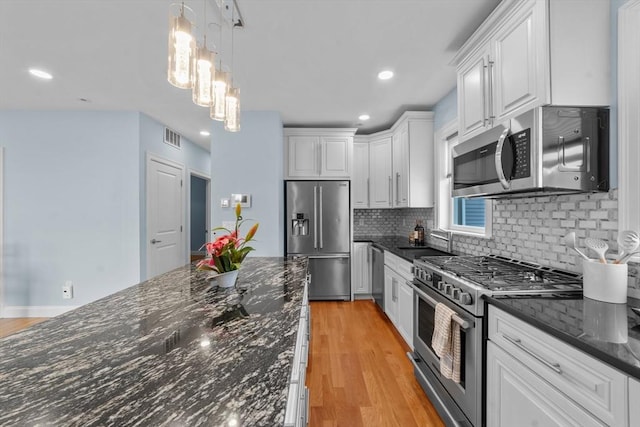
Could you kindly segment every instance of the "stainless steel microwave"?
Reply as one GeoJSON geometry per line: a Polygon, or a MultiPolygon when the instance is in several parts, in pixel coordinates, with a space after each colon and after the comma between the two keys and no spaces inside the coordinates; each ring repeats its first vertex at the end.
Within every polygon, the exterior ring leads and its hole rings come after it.
{"type": "Polygon", "coordinates": [[[457,145],[452,148],[452,193],[454,197],[488,197],[492,198],[523,197],[536,195],[604,191],[609,191],[609,109],[597,107],[576,107],[547,106],[536,108],[457,145]]]}

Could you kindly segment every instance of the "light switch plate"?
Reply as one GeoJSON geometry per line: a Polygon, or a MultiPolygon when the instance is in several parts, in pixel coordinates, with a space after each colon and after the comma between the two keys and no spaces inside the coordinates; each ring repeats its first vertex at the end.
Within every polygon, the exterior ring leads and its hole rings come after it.
{"type": "Polygon", "coordinates": [[[220,206],[223,208],[228,208],[230,205],[230,199],[228,198],[222,198],[220,201],[220,206]]]}

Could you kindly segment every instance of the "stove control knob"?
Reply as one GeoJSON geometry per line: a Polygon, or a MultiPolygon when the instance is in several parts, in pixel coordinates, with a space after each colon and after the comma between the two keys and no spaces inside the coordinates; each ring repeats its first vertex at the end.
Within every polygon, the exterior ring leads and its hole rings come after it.
{"type": "Polygon", "coordinates": [[[438,281],[436,286],[438,290],[443,291],[444,289],[444,282],[442,281],[438,281]]]}
{"type": "Polygon", "coordinates": [[[471,305],[472,303],[472,298],[470,294],[466,292],[462,292],[459,297],[460,303],[464,305],[471,305]]]}
{"type": "Polygon", "coordinates": [[[450,295],[451,295],[453,287],[453,285],[449,284],[445,284],[444,286],[444,290],[445,294],[450,295]]]}
{"type": "Polygon", "coordinates": [[[452,290],[452,295],[453,299],[459,299],[461,294],[461,289],[459,288],[455,288],[455,286],[452,290]]]}
{"type": "Polygon", "coordinates": [[[423,271],[424,277],[427,282],[431,282],[433,279],[432,274],[429,273],[425,271],[423,271]]]}

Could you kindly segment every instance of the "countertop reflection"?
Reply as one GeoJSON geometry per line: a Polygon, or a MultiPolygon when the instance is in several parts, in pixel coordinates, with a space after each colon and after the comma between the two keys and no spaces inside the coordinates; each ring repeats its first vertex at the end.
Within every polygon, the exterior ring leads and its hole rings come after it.
{"type": "Polygon", "coordinates": [[[640,299],[629,298],[626,304],[613,304],[576,296],[561,297],[557,296],[524,296],[520,297],[512,296],[510,297],[488,297],[488,302],[584,351],[589,354],[635,377],[640,379],[640,315],[635,313],[640,307],[640,299]]]}
{"type": "Polygon", "coordinates": [[[307,259],[273,258],[248,258],[243,264],[236,287],[227,290],[211,288],[206,273],[187,265],[52,319],[0,340],[0,426],[42,425],[67,426],[118,425],[250,426],[282,424],[307,266],[307,259]]]}

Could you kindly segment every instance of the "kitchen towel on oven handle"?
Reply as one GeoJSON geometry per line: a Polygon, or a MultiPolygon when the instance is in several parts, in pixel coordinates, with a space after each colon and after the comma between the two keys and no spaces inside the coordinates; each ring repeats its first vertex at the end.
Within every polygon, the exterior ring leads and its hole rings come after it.
{"type": "Polygon", "coordinates": [[[440,359],[440,369],[441,373],[444,377],[452,380],[458,384],[460,381],[460,341],[461,335],[459,326],[452,318],[455,312],[444,304],[438,303],[435,308],[434,331],[431,344],[436,354],[440,359]]]}

